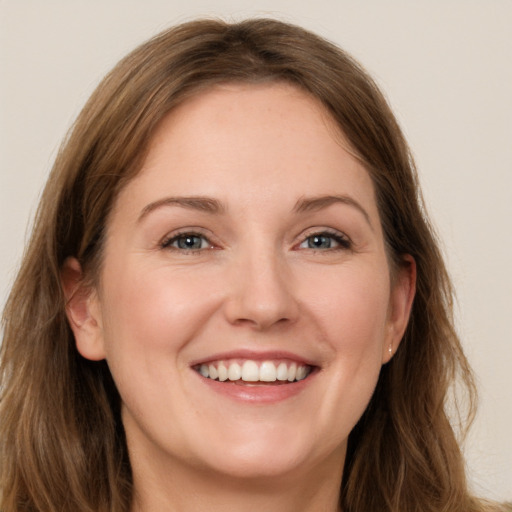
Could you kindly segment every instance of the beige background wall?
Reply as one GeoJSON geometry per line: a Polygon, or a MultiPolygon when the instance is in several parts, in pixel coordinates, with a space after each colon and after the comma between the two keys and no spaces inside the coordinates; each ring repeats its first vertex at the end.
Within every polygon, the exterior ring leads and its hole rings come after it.
{"type": "Polygon", "coordinates": [[[468,463],[475,488],[486,496],[512,500],[512,77],[512,0],[411,0],[407,1],[291,0],[136,0],[0,0],[0,307],[4,302],[24,245],[27,227],[36,207],[38,195],[62,137],[97,82],[116,61],[137,44],[167,26],[200,15],[218,15],[237,19],[255,14],[269,15],[301,24],[339,43],[362,61],[383,87],[403,126],[415,154],[430,211],[441,234],[449,264],[458,292],[458,320],[465,346],[478,377],[481,394],[481,410],[467,446],[468,463]]]}

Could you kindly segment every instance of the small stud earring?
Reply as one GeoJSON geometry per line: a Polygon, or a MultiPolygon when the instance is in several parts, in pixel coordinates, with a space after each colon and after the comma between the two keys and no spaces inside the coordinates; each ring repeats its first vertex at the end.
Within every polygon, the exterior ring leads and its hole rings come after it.
{"type": "Polygon", "coordinates": [[[391,343],[388,348],[388,351],[391,356],[393,353],[393,347],[391,343]]]}

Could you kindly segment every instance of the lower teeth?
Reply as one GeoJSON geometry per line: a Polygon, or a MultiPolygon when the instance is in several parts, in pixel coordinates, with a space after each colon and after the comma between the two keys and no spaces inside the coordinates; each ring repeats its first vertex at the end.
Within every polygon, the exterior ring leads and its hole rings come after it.
{"type": "MultiPolygon", "coordinates": [[[[295,380],[290,382],[291,381],[275,381],[269,382],[259,381],[253,382],[240,380],[234,381],[230,381],[228,380],[223,382],[228,383],[229,383],[237,385],[254,386],[260,386],[265,385],[263,386],[274,385],[284,385],[293,383],[297,382],[299,382],[295,380]]],[[[219,382],[218,379],[217,382],[219,382]]]]}

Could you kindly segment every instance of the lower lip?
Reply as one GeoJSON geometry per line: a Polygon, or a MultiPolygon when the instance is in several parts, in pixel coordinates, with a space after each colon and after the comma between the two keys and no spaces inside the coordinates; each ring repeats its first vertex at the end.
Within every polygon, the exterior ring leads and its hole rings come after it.
{"type": "Polygon", "coordinates": [[[316,371],[309,374],[305,379],[285,384],[254,384],[250,383],[244,384],[239,384],[229,381],[219,381],[203,377],[198,373],[194,371],[198,377],[206,385],[213,391],[235,400],[247,403],[262,404],[269,404],[283,401],[297,395],[310,385],[314,379],[316,371]]]}

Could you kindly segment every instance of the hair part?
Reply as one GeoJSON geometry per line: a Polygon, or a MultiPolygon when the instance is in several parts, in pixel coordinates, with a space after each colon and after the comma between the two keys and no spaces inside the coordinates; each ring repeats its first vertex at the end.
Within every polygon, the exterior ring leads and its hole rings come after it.
{"type": "Polygon", "coordinates": [[[401,131],[384,97],[362,67],[336,46],[299,27],[268,19],[254,19],[231,24],[215,20],[193,21],[165,31],[133,51],[108,74],[86,104],[59,153],[40,204],[32,237],[4,313],[4,341],[1,349],[0,508],[5,512],[54,510],[80,512],[128,512],[132,497],[132,478],[120,412],[120,399],[106,362],[91,362],[78,355],[65,313],[66,304],[61,287],[60,272],[66,257],[76,256],[92,285],[101,270],[102,249],[110,212],[121,189],[139,172],[156,126],[174,108],[189,97],[220,83],[286,81],[308,92],[325,106],[373,180],[387,248],[393,265],[402,265],[403,255],[410,254],[417,264],[417,292],[409,325],[397,354],[383,370],[369,406],[350,437],[340,497],[344,512],[393,511],[471,512],[484,509],[468,494],[462,456],[446,411],[447,392],[457,376],[465,387],[471,416],[475,393],[471,373],[452,323],[452,287],[421,199],[413,160],[401,131]]]}

